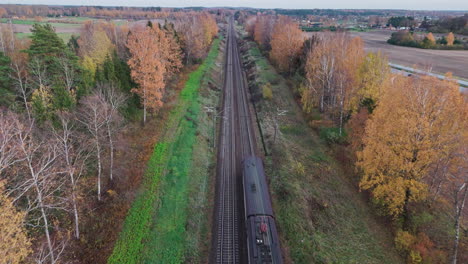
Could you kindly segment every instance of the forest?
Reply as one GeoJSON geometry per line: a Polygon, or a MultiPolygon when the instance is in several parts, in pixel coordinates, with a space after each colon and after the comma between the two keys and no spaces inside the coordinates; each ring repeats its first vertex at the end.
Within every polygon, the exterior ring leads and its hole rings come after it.
{"type": "MultiPolygon", "coordinates": [[[[444,81],[431,76],[407,77],[391,73],[387,59],[382,53],[364,52],[364,42],[358,37],[353,38],[343,32],[325,32],[306,39],[296,22],[287,16],[262,14],[255,16],[240,16],[250,39],[255,41],[263,53],[286,79],[289,87],[299,101],[311,128],[317,131],[323,141],[327,143],[332,154],[340,157],[339,161],[348,171],[347,176],[357,186],[355,191],[367,193],[367,200],[375,214],[383,216],[390,225],[394,244],[400,255],[409,263],[464,263],[467,259],[466,217],[465,203],[468,195],[468,179],[466,171],[468,112],[465,94],[461,93],[457,84],[449,72],[444,81]]],[[[279,81],[272,81],[261,87],[265,101],[275,97],[271,92],[272,85],[277,85],[279,81]]],[[[288,244],[288,237],[295,234],[285,233],[283,243],[288,244]]],[[[446,38],[453,44],[453,35],[446,38]]],[[[312,199],[303,197],[295,202],[301,203],[301,199],[312,199]]],[[[328,207],[324,203],[322,211],[328,207]]]]}
{"type": "MultiPolygon", "coordinates": [[[[401,15],[388,22],[412,27],[414,20],[407,17],[406,11],[317,9],[264,9],[67,6],[0,5],[0,254],[2,263],[205,263],[209,257],[216,174],[216,141],[219,122],[225,118],[219,108],[227,57],[226,24],[230,15],[234,16],[241,63],[246,79],[259,148],[262,156],[285,263],[468,263],[468,172],[468,98],[449,71],[443,79],[427,75],[402,75],[394,73],[385,54],[366,50],[364,41],[345,32],[324,31],[308,35],[302,31],[297,18],[310,15],[337,16],[401,15]],[[71,24],[79,30],[64,37],[54,25],[71,24]],[[15,30],[16,24],[31,31],[26,34],[15,30]]],[[[438,38],[432,33],[420,37],[403,30],[392,35],[393,44],[436,49],[454,49],[462,46],[454,33],[460,33],[463,17],[433,22],[448,34],[438,38]]]]}
{"type": "MultiPolygon", "coordinates": [[[[122,167],[115,159],[124,148],[121,137],[131,129],[136,132],[157,114],[168,100],[168,85],[184,67],[193,67],[205,57],[218,30],[214,16],[205,12],[192,12],[184,11],[184,15],[174,13],[163,24],[153,21],[132,25],[117,25],[112,22],[85,22],[78,33],[66,43],[56,34],[54,27],[46,23],[32,25],[30,38],[18,38],[12,29],[11,24],[0,24],[0,154],[0,171],[1,241],[2,263],[63,263],[75,259],[86,258],[85,253],[99,254],[99,232],[92,234],[93,229],[105,229],[98,221],[115,226],[121,225],[121,210],[127,210],[130,199],[123,197],[116,199],[117,191],[129,187],[116,187],[129,180],[122,173],[122,167]],[[99,212],[115,212],[99,215],[99,212]]],[[[9,6],[7,11],[19,15],[49,15],[54,8],[44,11],[40,7],[9,6]]],[[[128,10],[105,10],[101,12],[115,12],[127,16],[139,16],[128,10]]],[[[139,10],[147,14],[154,10],[139,10]]],[[[168,13],[161,16],[169,17],[168,13]]]]}

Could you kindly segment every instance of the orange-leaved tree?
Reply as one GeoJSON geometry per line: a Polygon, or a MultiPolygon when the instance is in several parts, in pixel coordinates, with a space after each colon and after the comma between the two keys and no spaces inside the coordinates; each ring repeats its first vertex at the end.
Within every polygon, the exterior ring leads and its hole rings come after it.
{"type": "Polygon", "coordinates": [[[254,40],[263,48],[267,50],[270,48],[271,34],[272,36],[273,29],[275,22],[274,18],[272,16],[268,15],[260,15],[262,16],[257,16],[257,17],[254,28],[254,40]]]}
{"type": "Polygon", "coordinates": [[[132,91],[140,96],[144,111],[143,122],[146,122],[147,111],[157,111],[163,104],[162,100],[165,88],[165,83],[168,77],[182,66],[180,59],[180,50],[176,42],[170,39],[172,37],[157,26],[153,27],[146,27],[136,27],[130,34],[127,45],[131,55],[128,64],[131,70],[131,75],[134,81],[138,84],[138,88],[132,89],[132,91]]]}
{"type": "Polygon", "coordinates": [[[381,99],[371,118],[367,123],[363,150],[357,153],[358,159],[357,166],[362,170],[363,174],[360,184],[360,189],[372,191],[373,198],[386,208],[387,213],[395,217],[402,216],[407,220],[409,203],[424,200],[428,191],[426,180],[433,164],[455,150],[460,148],[459,134],[466,114],[462,109],[466,109],[465,102],[457,84],[451,81],[443,81],[433,77],[424,76],[416,78],[395,77],[392,84],[384,94],[381,99]]]}
{"type": "Polygon", "coordinates": [[[434,45],[436,44],[436,40],[433,34],[431,33],[433,32],[429,32],[426,36],[426,37],[431,44],[434,45]]]}
{"type": "Polygon", "coordinates": [[[299,29],[299,25],[295,22],[288,16],[280,16],[277,22],[274,27],[271,39],[271,50],[270,54],[271,58],[277,65],[280,71],[285,72],[291,74],[294,64],[301,52],[303,46],[304,40],[303,32],[299,29]]]}
{"type": "Polygon", "coordinates": [[[455,38],[454,34],[451,32],[449,33],[448,34],[446,38],[447,44],[448,46],[452,46],[454,44],[455,38]]]}

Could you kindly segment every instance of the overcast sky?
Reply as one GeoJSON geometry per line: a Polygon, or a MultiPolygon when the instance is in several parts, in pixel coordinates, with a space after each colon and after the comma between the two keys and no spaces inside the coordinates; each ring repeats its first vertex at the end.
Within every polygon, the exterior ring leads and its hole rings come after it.
{"type": "Polygon", "coordinates": [[[38,4],[61,5],[92,5],[115,6],[150,6],[173,7],[201,6],[210,7],[228,6],[241,7],[272,8],[286,8],[290,9],[299,8],[315,8],[352,9],[404,9],[427,10],[468,10],[468,0],[368,0],[275,0],[0,0],[0,4],[14,3],[15,4],[38,4]]]}

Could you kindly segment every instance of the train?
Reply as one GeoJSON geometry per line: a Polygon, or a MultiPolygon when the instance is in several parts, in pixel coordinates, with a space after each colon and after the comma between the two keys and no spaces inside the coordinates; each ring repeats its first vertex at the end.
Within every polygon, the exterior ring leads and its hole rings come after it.
{"type": "Polygon", "coordinates": [[[245,225],[247,237],[247,254],[249,264],[283,264],[279,239],[277,231],[270,197],[264,171],[263,162],[261,158],[256,156],[247,156],[242,163],[242,174],[244,198],[245,220],[245,225]]]}

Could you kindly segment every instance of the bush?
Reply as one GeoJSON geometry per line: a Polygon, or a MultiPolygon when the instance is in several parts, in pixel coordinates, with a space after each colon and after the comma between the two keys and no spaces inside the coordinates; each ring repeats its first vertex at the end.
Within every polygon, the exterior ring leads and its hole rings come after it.
{"type": "Polygon", "coordinates": [[[415,243],[416,239],[415,237],[408,232],[407,231],[399,230],[397,232],[394,240],[396,248],[403,253],[405,253],[411,250],[411,246],[415,243]]]}
{"type": "Polygon", "coordinates": [[[294,161],[293,164],[293,169],[294,173],[300,176],[304,176],[305,174],[305,168],[304,164],[303,164],[299,161],[294,161]]]}
{"type": "Polygon", "coordinates": [[[271,90],[271,85],[270,83],[266,83],[266,84],[262,86],[262,90],[263,98],[267,100],[271,100],[273,97],[272,88],[271,90]]]}
{"type": "Polygon", "coordinates": [[[346,142],[346,139],[347,135],[343,128],[340,134],[340,129],[335,127],[321,127],[320,130],[319,135],[322,140],[329,144],[342,144],[346,142]]]}

